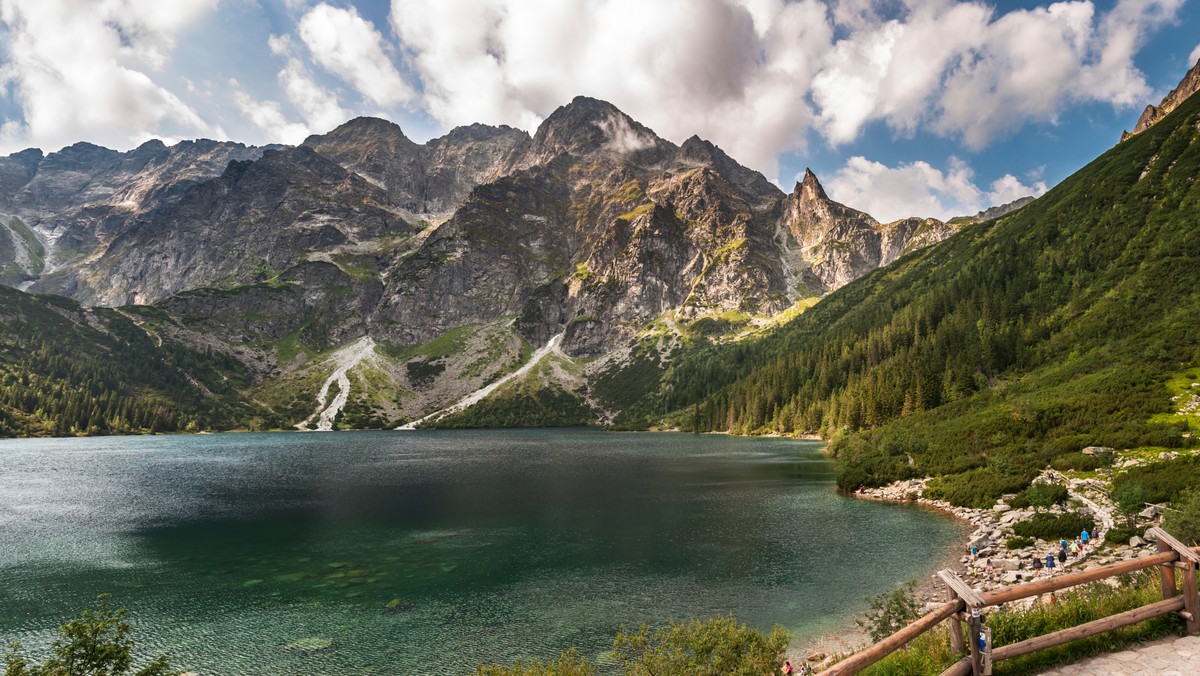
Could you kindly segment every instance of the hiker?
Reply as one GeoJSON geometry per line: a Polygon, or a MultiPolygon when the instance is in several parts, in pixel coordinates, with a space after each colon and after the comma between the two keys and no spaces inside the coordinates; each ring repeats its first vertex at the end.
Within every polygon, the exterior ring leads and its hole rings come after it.
{"type": "Polygon", "coordinates": [[[971,557],[973,562],[977,559],[978,551],[978,547],[976,546],[971,546],[971,557]]]}
{"type": "Polygon", "coordinates": [[[1045,567],[1048,574],[1052,576],[1056,567],[1055,558],[1053,554],[1047,554],[1045,558],[1045,567]]]}
{"type": "Polygon", "coordinates": [[[1065,565],[1067,558],[1067,551],[1060,550],[1058,554],[1058,562],[1065,567],[1065,565]]]}
{"type": "Polygon", "coordinates": [[[1039,558],[1035,558],[1032,564],[1035,576],[1040,576],[1042,572],[1043,568],[1042,560],[1039,558]]]}
{"type": "Polygon", "coordinates": [[[1089,542],[1089,533],[1087,529],[1082,530],[1080,538],[1082,542],[1081,549],[1086,548],[1089,542]]]}
{"type": "Polygon", "coordinates": [[[1069,545],[1069,555],[1073,557],[1077,556],[1080,552],[1080,549],[1077,543],[1073,541],[1069,545]]]}
{"type": "Polygon", "coordinates": [[[993,565],[992,561],[989,557],[986,562],[986,572],[989,576],[993,575],[995,571],[993,565]]]}
{"type": "Polygon", "coordinates": [[[1062,550],[1066,550],[1068,548],[1068,544],[1067,540],[1064,538],[1060,540],[1060,547],[1062,550]]]}
{"type": "Polygon", "coordinates": [[[785,660],[785,662],[782,668],[782,673],[786,676],[792,676],[795,671],[789,660],[785,660]]]}

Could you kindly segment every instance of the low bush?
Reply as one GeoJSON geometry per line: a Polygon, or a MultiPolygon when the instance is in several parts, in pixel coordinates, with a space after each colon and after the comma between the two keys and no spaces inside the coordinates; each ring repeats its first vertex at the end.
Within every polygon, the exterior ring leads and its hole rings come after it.
{"type": "Polygon", "coordinates": [[[1171,503],[1171,507],[1166,511],[1163,517],[1163,528],[1187,545],[1200,545],[1200,489],[1186,492],[1178,499],[1171,503]]]}
{"type": "Polygon", "coordinates": [[[1111,466],[1115,459],[1113,453],[1107,452],[1094,455],[1086,455],[1079,451],[1058,456],[1051,461],[1051,467],[1060,471],[1094,471],[1103,467],[1111,466]]]}
{"type": "Polygon", "coordinates": [[[643,624],[636,630],[628,631],[623,627],[614,640],[613,651],[626,676],[652,676],[658,674],[729,674],[745,676],[775,676],[783,665],[783,652],[790,639],[788,632],[780,627],[773,627],[769,635],[738,622],[731,616],[718,616],[707,619],[676,623],[654,630],[643,624]]]}
{"type": "Polygon", "coordinates": [[[1184,491],[1200,485],[1200,456],[1186,456],[1166,461],[1132,468],[1114,481],[1114,490],[1119,490],[1127,483],[1139,483],[1145,488],[1145,502],[1158,503],[1175,501],[1184,491]]]}
{"type": "Polygon", "coordinates": [[[586,659],[578,655],[576,649],[572,648],[559,656],[554,662],[544,663],[536,660],[527,664],[519,661],[512,666],[496,665],[480,666],[476,672],[476,676],[595,676],[596,670],[586,659]]]}
{"type": "Polygon", "coordinates": [[[1070,495],[1066,487],[1058,484],[1034,483],[1008,501],[1009,506],[1020,509],[1030,507],[1045,508],[1065,503],[1070,495]]]}
{"type": "Polygon", "coordinates": [[[921,604],[915,595],[916,583],[911,582],[891,592],[885,592],[870,598],[870,609],[866,614],[865,619],[856,620],[855,624],[867,632],[872,641],[880,641],[906,626],[921,616],[921,604]]]}
{"type": "Polygon", "coordinates": [[[1079,536],[1082,530],[1093,531],[1095,525],[1093,516],[1087,514],[1070,512],[1063,514],[1037,513],[1031,519],[1014,523],[1013,530],[1015,535],[1051,541],[1062,539],[1072,539],[1079,536]]]}
{"type": "Polygon", "coordinates": [[[1106,543],[1114,546],[1124,544],[1128,544],[1129,540],[1136,535],[1141,535],[1136,529],[1120,526],[1115,526],[1106,532],[1106,543]]]}
{"type": "Polygon", "coordinates": [[[1016,536],[1007,539],[1005,542],[1006,547],[1011,550],[1020,549],[1033,546],[1035,542],[1034,538],[1020,536],[1016,536]]]}
{"type": "Polygon", "coordinates": [[[991,468],[977,468],[961,473],[938,477],[927,484],[926,495],[932,498],[944,500],[956,506],[984,509],[993,506],[999,498],[1005,494],[1020,491],[1029,485],[1032,476],[1023,473],[1003,474],[991,468]]]}

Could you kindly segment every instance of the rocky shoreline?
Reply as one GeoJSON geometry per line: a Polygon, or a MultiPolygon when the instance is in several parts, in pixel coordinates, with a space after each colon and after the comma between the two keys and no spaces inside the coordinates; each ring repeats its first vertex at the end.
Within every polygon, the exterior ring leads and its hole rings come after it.
{"type": "MultiPolygon", "coordinates": [[[[1014,537],[1013,525],[1029,519],[1036,513],[1063,514],[1069,512],[1090,513],[1096,524],[1090,543],[1079,555],[1069,557],[1056,571],[1089,568],[1156,552],[1155,544],[1135,535],[1127,542],[1107,543],[1107,534],[1114,526],[1114,514],[1117,510],[1109,494],[1109,481],[1115,474],[1147,462],[1143,460],[1117,453],[1113,465],[1096,472],[1094,477],[1080,478],[1052,469],[1045,469],[1033,482],[1060,485],[1067,489],[1069,497],[1066,504],[1039,509],[1011,507],[1008,503],[1015,495],[1004,495],[989,509],[974,509],[957,506],[924,496],[929,478],[900,481],[881,487],[860,489],[851,495],[856,498],[924,505],[945,512],[973,527],[964,544],[955,572],[979,592],[1032,580],[1046,572],[1034,569],[1033,561],[1057,554],[1061,544],[1038,539],[1030,546],[1010,549],[1006,542],[1014,537]],[[971,555],[971,547],[977,548],[976,556],[971,555]]],[[[1159,524],[1160,507],[1150,505],[1136,517],[1137,533],[1159,524]]],[[[935,585],[923,585],[927,603],[942,602],[939,582],[935,585]]],[[[1156,460],[1165,460],[1178,456],[1179,452],[1164,453],[1156,460]]],[[[1112,449],[1098,449],[1108,453],[1112,449]]]]}

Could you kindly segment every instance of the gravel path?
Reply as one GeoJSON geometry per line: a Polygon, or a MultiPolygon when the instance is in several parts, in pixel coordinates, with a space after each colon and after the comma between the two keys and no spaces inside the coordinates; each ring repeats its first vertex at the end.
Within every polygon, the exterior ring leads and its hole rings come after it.
{"type": "Polygon", "coordinates": [[[1200,673],[1200,636],[1168,638],[1123,651],[1099,656],[1043,672],[1043,676],[1159,676],[1185,676],[1200,673]]]}

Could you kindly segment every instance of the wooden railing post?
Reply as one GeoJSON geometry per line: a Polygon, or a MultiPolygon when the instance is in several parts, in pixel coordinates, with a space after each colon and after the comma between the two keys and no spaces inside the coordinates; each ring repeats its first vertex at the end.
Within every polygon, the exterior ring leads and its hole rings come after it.
{"type": "MultiPolygon", "coordinates": [[[[1145,533],[1156,540],[1159,551],[1172,551],[1176,553],[1183,573],[1183,586],[1184,608],[1181,614],[1185,619],[1188,633],[1192,635],[1200,634],[1200,595],[1197,590],[1197,568],[1200,564],[1200,555],[1193,549],[1187,546],[1160,528],[1152,528],[1145,533]]],[[[1173,597],[1176,593],[1175,582],[1175,566],[1165,563],[1161,568],[1163,572],[1162,585],[1164,599],[1169,598],[1168,590],[1173,597]]]]}
{"type": "Polygon", "coordinates": [[[1200,592],[1198,592],[1197,579],[1197,562],[1186,561],[1188,567],[1184,569],[1183,578],[1184,609],[1188,616],[1186,620],[1186,627],[1189,635],[1200,635],[1200,592]]]}
{"type": "Polygon", "coordinates": [[[981,617],[978,608],[971,608],[968,623],[968,636],[970,648],[971,666],[971,670],[972,676],[982,676],[980,643],[979,639],[981,623],[981,617]]]}
{"type": "MultiPolygon", "coordinates": [[[[980,624],[979,609],[987,605],[981,594],[975,590],[951,570],[943,569],[937,573],[955,598],[960,598],[964,601],[966,609],[970,614],[967,639],[970,651],[972,671],[973,676],[980,676],[981,672],[980,664],[979,637],[980,624]]],[[[955,635],[959,633],[961,625],[957,617],[953,617],[949,620],[951,628],[951,647],[955,649],[955,635]]],[[[963,647],[960,638],[959,651],[963,647]]]]}
{"type": "MultiPolygon", "coordinates": [[[[1168,562],[1159,566],[1160,574],[1160,580],[1163,600],[1167,600],[1177,595],[1177,591],[1174,571],[1173,562],[1168,562]]],[[[1157,539],[1157,548],[1160,553],[1170,552],[1173,551],[1169,545],[1161,539],[1157,539]]]]}
{"type": "MultiPolygon", "coordinates": [[[[951,652],[956,655],[962,655],[965,651],[965,646],[963,642],[962,629],[962,624],[956,614],[947,619],[945,623],[949,631],[949,639],[951,652]]],[[[952,588],[947,585],[945,589],[945,601],[955,601],[959,598],[952,588]]]]}

